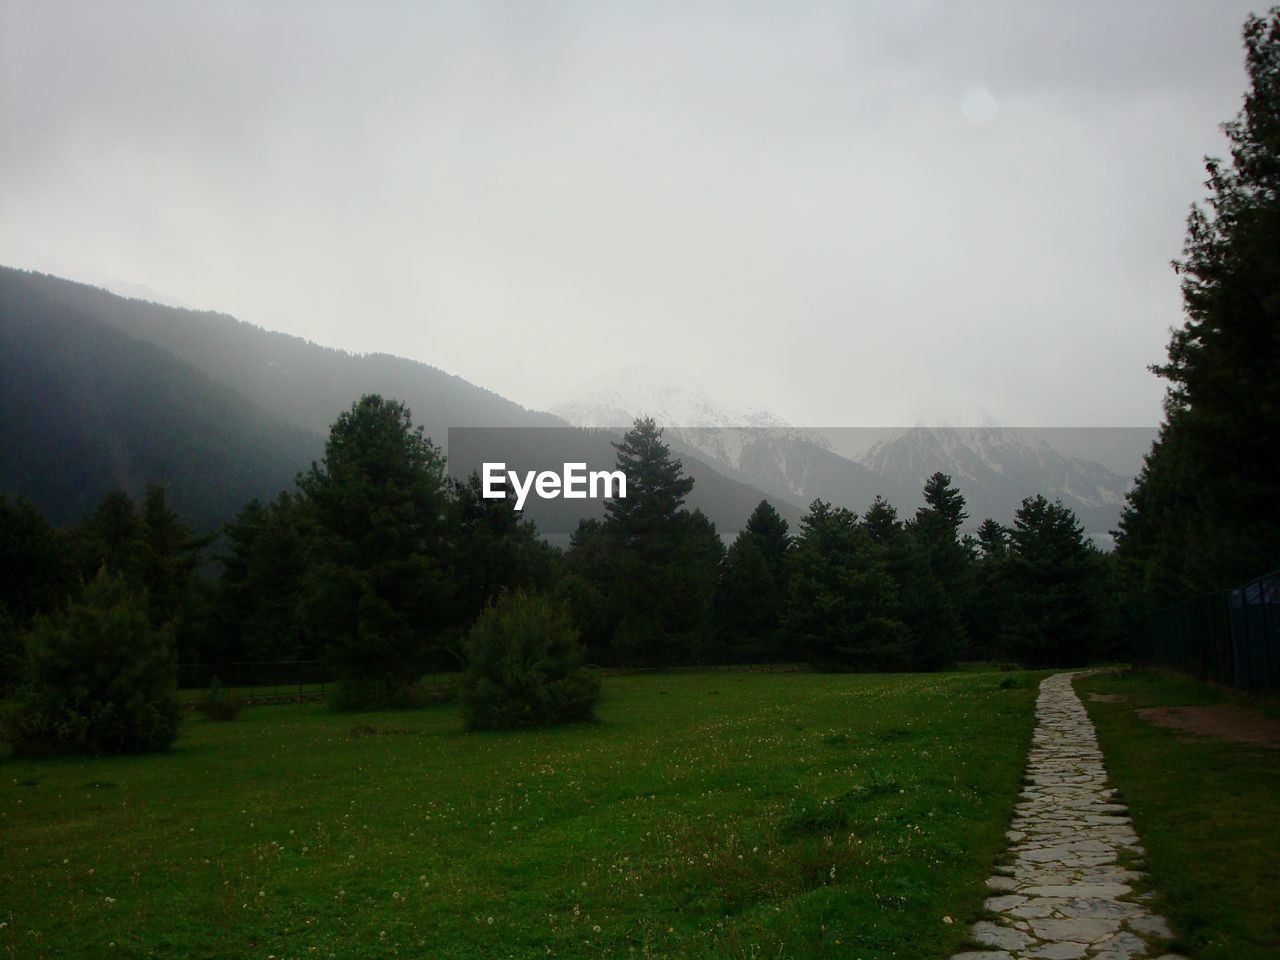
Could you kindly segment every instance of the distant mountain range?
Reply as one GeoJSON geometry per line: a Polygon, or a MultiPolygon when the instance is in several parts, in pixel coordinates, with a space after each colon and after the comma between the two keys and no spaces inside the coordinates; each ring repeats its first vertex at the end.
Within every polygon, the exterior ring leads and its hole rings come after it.
{"type": "MultiPolygon", "coordinates": [[[[1115,526],[1132,477],[1110,469],[1088,456],[1060,451],[1052,443],[1056,431],[983,427],[916,427],[893,430],[796,428],[765,409],[731,409],[701,391],[652,369],[631,367],[604,374],[552,409],[575,425],[603,427],[629,423],[636,415],[650,415],[665,425],[675,448],[700,456],[725,474],[802,508],[817,497],[862,512],[878,494],[893,503],[905,518],[921,504],[924,479],[938,470],[949,475],[967,499],[970,530],[988,516],[1009,524],[1022,499],[1039,493],[1073,508],[1088,531],[1099,535],[1115,526]]],[[[1073,431],[1072,444],[1089,452],[1091,445],[1113,454],[1115,445],[1129,445],[1134,463],[1149,446],[1154,431],[1099,431],[1091,438],[1088,431],[1073,431]]]]}

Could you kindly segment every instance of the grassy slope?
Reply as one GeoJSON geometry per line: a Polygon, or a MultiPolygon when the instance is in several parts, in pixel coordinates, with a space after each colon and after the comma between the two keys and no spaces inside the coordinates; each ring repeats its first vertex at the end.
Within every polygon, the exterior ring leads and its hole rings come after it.
{"type": "Polygon", "coordinates": [[[1137,717],[1138,708],[1160,706],[1192,706],[1245,700],[1193,680],[1154,673],[1136,675],[1091,677],[1076,683],[1098,730],[1111,778],[1127,802],[1146,849],[1153,883],[1161,898],[1160,903],[1179,935],[1178,948],[1201,960],[1259,960],[1280,957],[1280,750],[1188,738],[1174,731],[1153,726],[1137,717]],[[1126,696],[1124,702],[1106,703],[1089,701],[1088,691],[1126,696]]]}
{"type": "Polygon", "coordinates": [[[332,714],[321,703],[250,708],[233,724],[193,720],[170,755],[0,764],[0,956],[21,957],[542,957],[940,957],[959,947],[984,895],[982,881],[1001,850],[1030,735],[1036,676],[1022,674],[1015,689],[1002,689],[1000,674],[878,676],[703,674],[608,679],[599,723],[545,732],[466,735],[453,708],[352,717],[332,714]],[[353,736],[357,724],[383,732],[353,736]]]}

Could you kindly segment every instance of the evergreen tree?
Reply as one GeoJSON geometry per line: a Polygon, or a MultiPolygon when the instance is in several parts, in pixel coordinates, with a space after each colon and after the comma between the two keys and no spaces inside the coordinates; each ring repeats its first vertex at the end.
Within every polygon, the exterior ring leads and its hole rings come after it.
{"type": "Polygon", "coordinates": [[[787,642],[819,667],[866,670],[904,668],[911,660],[911,636],[899,616],[898,587],[851,512],[816,499],[802,522],[794,556],[785,620],[787,642]]]}
{"type": "Polygon", "coordinates": [[[977,540],[984,558],[1002,555],[1007,551],[1009,542],[1009,529],[991,518],[986,518],[978,528],[977,540]]]}
{"type": "Polygon", "coordinates": [[[540,538],[533,522],[524,520],[514,507],[514,494],[509,492],[505,498],[485,498],[479,476],[473,473],[465,482],[455,481],[453,485],[451,531],[452,546],[448,554],[456,606],[454,621],[459,631],[464,630],[502,590],[521,590],[547,591],[552,588],[558,561],[557,551],[540,538]]]}
{"type": "Polygon", "coordinates": [[[748,519],[745,529],[757,548],[779,590],[785,591],[788,565],[788,556],[792,544],[787,522],[767,500],[761,500],[748,519]]]}
{"type": "Polygon", "coordinates": [[[204,659],[212,663],[281,661],[317,658],[322,653],[309,638],[300,615],[308,552],[308,516],[300,496],[283,491],[274,501],[264,504],[254,500],[225,529],[226,552],[216,557],[222,568],[216,595],[216,629],[204,659]]]}
{"type": "Polygon", "coordinates": [[[777,634],[780,620],[782,596],[769,565],[749,530],[742,530],[728,549],[723,566],[716,602],[716,624],[722,649],[727,659],[736,662],[765,662],[778,658],[777,634]]]}
{"type": "Polygon", "coordinates": [[[902,531],[902,523],[897,519],[897,510],[881,496],[877,495],[863,518],[862,523],[868,536],[874,543],[883,544],[890,542],[902,531]]]}
{"type": "Polygon", "coordinates": [[[613,645],[621,661],[663,663],[692,659],[706,642],[707,616],[713,602],[718,558],[710,542],[717,539],[710,521],[681,509],[694,481],[684,476],[682,465],[661,439],[662,431],[651,418],[640,418],[615,446],[618,468],[627,475],[627,496],[607,501],[602,529],[607,559],[599,574],[608,577],[610,602],[617,620],[613,645]]]}
{"type": "Polygon", "coordinates": [[[171,626],[156,630],[149,621],[145,594],[134,589],[123,576],[109,574],[104,567],[67,609],[39,619],[33,631],[31,680],[24,699],[9,720],[8,735],[18,753],[73,752],[135,752],[164,749],[174,741],[180,725],[180,710],[176,693],[176,665],[171,626]]]}
{"type": "Polygon", "coordinates": [[[931,662],[946,663],[955,658],[968,644],[968,632],[964,616],[971,604],[973,591],[971,564],[973,559],[969,543],[959,535],[959,528],[968,516],[963,495],[951,483],[951,477],[941,472],[936,472],[927,479],[923,490],[925,506],[918,509],[908,528],[925,555],[941,593],[931,587],[922,587],[921,597],[929,596],[931,605],[938,604],[945,606],[946,610],[931,610],[929,619],[940,631],[928,642],[936,646],[936,653],[925,658],[931,662]]]}
{"type": "Polygon", "coordinates": [[[467,667],[462,690],[462,713],[469,729],[505,729],[546,726],[590,719],[600,696],[600,677],[583,666],[583,649],[567,611],[538,593],[503,593],[488,605],[466,636],[467,667]]]}
{"type": "Polygon", "coordinates": [[[573,533],[564,559],[563,574],[554,590],[554,599],[568,608],[594,663],[608,663],[614,659],[613,639],[618,623],[617,605],[612,602],[612,580],[608,572],[611,566],[610,547],[601,520],[590,518],[581,520],[573,533]]]}
{"type": "Polygon", "coordinates": [[[1207,159],[1208,206],[1194,206],[1189,217],[1183,259],[1174,264],[1181,278],[1186,322],[1172,334],[1167,363],[1153,369],[1169,382],[1163,428],[1131,493],[1116,538],[1121,569],[1139,602],[1148,608],[1203,591],[1228,587],[1273,568],[1280,557],[1280,481],[1272,461],[1280,444],[1280,276],[1280,7],[1263,17],[1249,16],[1243,31],[1249,86],[1240,115],[1222,127],[1230,143],[1231,163],[1207,159]]]}
{"type": "Polygon", "coordinates": [[[340,708],[373,708],[407,702],[412,682],[428,668],[446,663],[440,639],[450,621],[452,598],[445,561],[449,505],[446,497],[443,459],[438,449],[413,426],[409,410],[400,402],[366,394],[338,418],[331,430],[322,461],[298,480],[315,523],[303,608],[312,634],[324,640],[342,680],[334,705],[340,708]]]}
{"type": "Polygon", "coordinates": [[[55,530],[35,506],[21,496],[10,502],[0,494],[0,610],[6,611],[16,628],[26,628],[36,614],[49,613],[66,602],[74,581],[69,543],[64,535],[55,530]]]}
{"type": "Polygon", "coordinates": [[[109,572],[129,575],[139,579],[139,560],[143,553],[146,535],[134,501],[122,490],[117,489],[106,494],[92,513],[85,517],[73,532],[73,546],[77,568],[82,578],[91,579],[101,567],[105,566],[109,572]]]}
{"type": "Polygon", "coordinates": [[[1082,526],[1069,508],[1040,496],[1025,499],[1016,514],[1009,553],[1002,572],[1007,588],[1000,639],[1006,653],[1028,664],[1051,666],[1082,665],[1109,649],[1105,572],[1100,553],[1085,540],[1082,526]]]}

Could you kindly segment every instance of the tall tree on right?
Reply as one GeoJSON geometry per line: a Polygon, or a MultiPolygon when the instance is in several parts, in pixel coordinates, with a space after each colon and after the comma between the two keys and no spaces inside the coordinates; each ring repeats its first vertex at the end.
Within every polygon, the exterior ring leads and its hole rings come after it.
{"type": "Polygon", "coordinates": [[[1149,606],[1168,602],[1189,593],[1228,586],[1274,567],[1280,559],[1280,481],[1272,462],[1280,444],[1280,252],[1280,7],[1263,17],[1251,15],[1242,29],[1249,86],[1240,114],[1222,127],[1230,143],[1231,162],[1207,159],[1209,199],[1190,212],[1183,258],[1174,265],[1181,278],[1186,322],[1172,334],[1167,362],[1152,369],[1169,381],[1162,429],[1131,494],[1117,534],[1119,559],[1131,589],[1149,606]]]}

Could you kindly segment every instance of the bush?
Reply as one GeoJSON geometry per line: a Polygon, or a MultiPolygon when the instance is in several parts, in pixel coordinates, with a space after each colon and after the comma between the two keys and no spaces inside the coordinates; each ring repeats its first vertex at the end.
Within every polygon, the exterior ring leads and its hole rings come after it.
{"type": "Polygon", "coordinates": [[[208,719],[216,721],[231,721],[236,719],[242,707],[240,700],[234,696],[233,692],[222,684],[218,677],[214,676],[211,681],[207,694],[196,706],[208,719]]]}
{"type": "Polygon", "coordinates": [[[149,623],[146,595],[134,592],[122,578],[109,576],[103,569],[66,610],[37,620],[33,628],[29,682],[25,697],[6,719],[7,735],[18,754],[128,752],[166,749],[175,740],[181,721],[176,685],[176,661],[171,629],[153,629],[149,623]]]}
{"type": "Polygon", "coordinates": [[[584,649],[566,609],[552,603],[542,595],[520,592],[504,594],[484,610],[465,639],[469,665],[463,681],[461,704],[468,729],[504,729],[541,726],[591,719],[600,694],[600,681],[596,672],[583,666],[584,649]]]}

